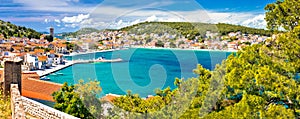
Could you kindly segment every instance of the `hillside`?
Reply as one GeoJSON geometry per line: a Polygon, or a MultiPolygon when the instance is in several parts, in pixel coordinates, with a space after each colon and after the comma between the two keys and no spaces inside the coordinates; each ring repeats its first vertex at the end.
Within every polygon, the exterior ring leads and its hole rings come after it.
{"type": "Polygon", "coordinates": [[[99,32],[100,30],[93,28],[82,28],[78,30],[79,31],[67,33],[63,33],[62,37],[64,38],[65,37],[76,37],[78,35],[89,34],[95,32],[99,32]]]}
{"type": "Polygon", "coordinates": [[[126,27],[120,29],[120,30],[127,31],[130,33],[138,34],[151,33],[163,33],[180,34],[190,39],[194,39],[195,36],[200,36],[204,37],[206,31],[217,32],[221,35],[225,35],[231,32],[235,32],[239,31],[243,33],[251,34],[255,34],[269,36],[273,33],[272,32],[267,30],[261,29],[251,28],[243,26],[238,25],[234,25],[221,23],[217,24],[199,23],[179,22],[144,22],[142,23],[141,23],[126,27]]]}
{"type": "Polygon", "coordinates": [[[39,39],[41,34],[36,31],[32,29],[21,26],[18,26],[13,24],[9,22],[7,22],[0,20],[0,34],[2,34],[5,38],[9,38],[14,36],[15,37],[20,37],[35,38],[39,39]]]}
{"type": "MultiPolygon", "coordinates": [[[[140,35],[146,33],[148,34],[153,33],[159,34],[166,33],[181,35],[190,39],[194,39],[197,35],[198,36],[204,37],[207,31],[216,32],[217,32],[221,35],[226,35],[231,32],[235,32],[239,31],[243,33],[250,34],[255,34],[260,35],[269,36],[273,33],[272,32],[267,30],[261,29],[252,28],[238,25],[227,24],[221,23],[218,24],[200,23],[178,22],[142,22],[144,23],[140,23],[133,25],[129,26],[119,29],[105,29],[108,31],[112,31],[116,30],[127,31],[130,33],[140,35]]],[[[63,33],[63,37],[76,37],[77,35],[88,34],[94,32],[98,32],[102,31],[94,28],[83,28],[75,32],[67,33],[63,33]]]]}

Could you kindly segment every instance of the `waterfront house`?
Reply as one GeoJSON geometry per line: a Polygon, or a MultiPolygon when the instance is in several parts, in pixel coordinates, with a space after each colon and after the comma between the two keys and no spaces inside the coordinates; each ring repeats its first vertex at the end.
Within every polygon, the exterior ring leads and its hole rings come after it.
{"type": "Polygon", "coordinates": [[[57,43],[59,44],[54,44],[54,49],[56,53],[66,53],[67,51],[67,45],[62,43],[57,43]]]}
{"type": "Polygon", "coordinates": [[[27,53],[24,57],[24,64],[28,67],[30,71],[38,69],[38,59],[36,55],[34,55],[34,52],[30,52],[32,53],[27,53]]]}
{"type": "Polygon", "coordinates": [[[47,56],[38,56],[38,69],[46,69],[47,60],[47,56]]]}
{"type": "Polygon", "coordinates": [[[55,51],[54,50],[50,50],[47,54],[47,58],[48,56],[47,61],[46,68],[47,68],[51,67],[54,62],[55,54],[54,55],[55,51]]]}

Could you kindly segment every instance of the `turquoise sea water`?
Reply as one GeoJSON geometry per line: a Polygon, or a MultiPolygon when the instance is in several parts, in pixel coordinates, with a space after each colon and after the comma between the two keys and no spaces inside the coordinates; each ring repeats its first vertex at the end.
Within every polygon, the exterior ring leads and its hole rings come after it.
{"type": "Polygon", "coordinates": [[[145,98],[148,95],[154,95],[154,89],[158,88],[162,89],[170,86],[172,89],[175,88],[174,81],[176,77],[186,79],[190,77],[196,77],[192,70],[196,68],[197,64],[201,64],[206,68],[212,70],[217,63],[221,63],[231,52],[215,51],[203,51],[181,50],[153,49],[144,49],[141,48],[137,49],[132,49],[109,52],[94,53],[75,56],[66,58],[70,60],[87,59],[94,59],[102,56],[106,58],[106,59],[121,58],[125,61],[117,63],[98,63],[78,64],[68,67],[57,72],[52,74],[48,75],[52,82],[61,83],[67,82],[70,84],[74,84],[78,83],[78,80],[82,79],[86,81],[90,79],[100,81],[102,89],[102,95],[110,93],[117,94],[126,94],[126,90],[131,90],[133,94],[134,92],[145,98]],[[56,73],[61,73],[64,75],[56,75],[56,73]]]}

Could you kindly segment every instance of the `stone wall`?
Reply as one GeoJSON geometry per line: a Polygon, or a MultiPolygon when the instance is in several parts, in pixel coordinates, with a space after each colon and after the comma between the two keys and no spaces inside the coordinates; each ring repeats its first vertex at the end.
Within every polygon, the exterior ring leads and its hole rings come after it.
{"type": "Polygon", "coordinates": [[[22,97],[20,94],[18,87],[18,84],[11,84],[11,105],[12,115],[12,119],[25,119],[25,115],[24,108],[23,104],[22,97]]]}
{"type": "Polygon", "coordinates": [[[59,111],[55,109],[42,104],[38,102],[25,97],[21,96],[18,88],[18,84],[11,84],[11,96],[12,118],[15,119],[25,119],[27,113],[29,115],[37,118],[48,119],[79,119],[79,118],[72,116],[63,112],[59,111]]]}
{"type": "Polygon", "coordinates": [[[24,107],[25,112],[33,116],[40,118],[59,119],[80,119],[68,114],[64,113],[53,108],[47,106],[35,101],[25,97],[22,97],[22,99],[24,107]]]}

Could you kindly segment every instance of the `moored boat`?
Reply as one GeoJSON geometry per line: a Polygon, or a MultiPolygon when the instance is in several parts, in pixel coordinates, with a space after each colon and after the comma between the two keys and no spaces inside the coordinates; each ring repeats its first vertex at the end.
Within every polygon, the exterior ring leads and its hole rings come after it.
{"type": "Polygon", "coordinates": [[[51,79],[48,77],[44,76],[39,79],[42,80],[49,81],[51,79]]]}
{"type": "Polygon", "coordinates": [[[101,57],[93,61],[96,62],[121,62],[124,61],[120,58],[114,59],[105,59],[101,57]]]}
{"type": "Polygon", "coordinates": [[[63,75],[63,73],[55,73],[58,75],[63,75]]]}

